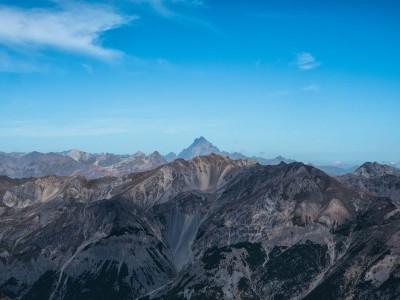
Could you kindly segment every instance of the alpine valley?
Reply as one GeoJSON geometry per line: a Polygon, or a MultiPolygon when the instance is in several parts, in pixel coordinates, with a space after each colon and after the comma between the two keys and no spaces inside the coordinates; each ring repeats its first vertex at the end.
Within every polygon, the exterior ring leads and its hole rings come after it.
{"type": "Polygon", "coordinates": [[[1,153],[0,159],[0,212],[0,299],[400,299],[400,170],[391,166],[375,163],[365,163],[352,172],[340,176],[328,174],[316,167],[280,157],[270,160],[221,151],[203,138],[199,138],[189,147],[177,155],[171,153],[163,157],[157,151],[148,156],[139,152],[134,155],[90,154],[76,150],[60,153],[1,153]]]}

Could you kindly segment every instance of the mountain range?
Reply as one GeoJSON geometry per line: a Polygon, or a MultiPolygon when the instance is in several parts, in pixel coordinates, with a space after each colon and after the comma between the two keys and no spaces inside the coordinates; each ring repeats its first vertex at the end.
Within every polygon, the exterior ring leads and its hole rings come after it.
{"type": "MultiPolygon", "coordinates": [[[[26,153],[16,152],[8,153],[0,152],[0,175],[16,178],[38,177],[50,175],[66,176],[70,176],[78,173],[92,179],[107,176],[120,176],[135,172],[140,172],[150,170],[179,158],[184,159],[191,159],[197,156],[208,155],[213,153],[228,157],[232,159],[249,159],[264,165],[275,165],[281,162],[290,163],[296,161],[291,159],[287,159],[281,156],[270,159],[254,156],[249,157],[237,152],[232,153],[221,150],[202,137],[195,139],[190,146],[182,150],[179,154],[171,153],[163,156],[157,151],[147,155],[140,151],[131,155],[121,155],[109,153],[94,154],[74,149],[69,151],[45,153],[35,152],[26,153]]],[[[322,165],[324,166],[315,166],[329,174],[338,176],[351,173],[358,167],[322,165]]]]}
{"type": "Polygon", "coordinates": [[[23,153],[8,153],[0,152],[0,175],[16,178],[38,177],[50,175],[69,176],[79,173],[89,178],[98,178],[106,176],[120,176],[135,172],[151,170],[161,165],[179,158],[184,159],[191,159],[197,156],[208,155],[214,153],[229,157],[233,159],[250,159],[265,165],[269,165],[278,164],[282,161],[289,163],[295,161],[279,156],[273,159],[267,159],[260,157],[247,157],[239,153],[229,153],[225,151],[221,151],[209,142],[203,137],[195,139],[189,147],[183,150],[177,155],[174,153],[170,153],[165,156],[156,151],[147,156],[142,151],[132,155],[119,155],[110,153],[94,154],[78,150],[72,150],[55,153],[41,153],[37,152],[23,153]]]}
{"type": "Polygon", "coordinates": [[[331,176],[312,166],[296,162],[265,166],[250,160],[236,160],[215,154],[185,160],[180,158],[151,170],[124,175],[89,179],[82,175],[13,179],[5,176],[0,177],[0,294],[9,299],[398,299],[400,295],[400,199],[400,175],[397,169],[375,163],[367,163],[359,167],[354,173],[337,177],[331,176]]]}

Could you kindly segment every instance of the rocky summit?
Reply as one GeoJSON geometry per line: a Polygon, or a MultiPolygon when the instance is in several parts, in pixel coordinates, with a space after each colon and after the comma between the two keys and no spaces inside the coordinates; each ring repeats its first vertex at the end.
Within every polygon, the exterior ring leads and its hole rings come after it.
{"type": "MultiPolygon", "coordinates": [[[[351,184],[344,178],[335,178],[311,166],[296,162],[264,166],[249,160],[232,160],[217,153],[188,160],[178,159],[149,171],[91,179],[79,174],[71,176],[48,176],[36,178],[16,179],[0,176],[0,296],[7,299],[398,299],[400,294],[400,205],[387,195],[373,193],[351,184]]],[[[90,159],[73,153],[73,161],[90,159]]]]}
{"type": "Polygon", "coordinates": [[[376,163],[367,162],[351,173],[337,178],[342,182],[358,189],[366,191],[378,196],[387,196],[400,203],[400,169],[387,165],[376,163]]]}

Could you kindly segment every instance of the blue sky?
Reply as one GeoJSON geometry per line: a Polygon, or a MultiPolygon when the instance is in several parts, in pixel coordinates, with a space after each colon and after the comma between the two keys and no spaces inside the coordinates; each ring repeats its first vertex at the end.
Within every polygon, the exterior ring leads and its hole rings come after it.
{"type": "Polygon", "coordinates": [[[175,0],[69,1],[62,0],[0,1],[0,151],[59,151],[74,148],[92,152],[132,153],[138,151],[178,152],[195,138],[202,135],[222,149],[269,157],[280,155],[304,161],[329,163],[333,162],[400,161],[400,38],[400,5],[395,1],[314,1],[285,0],[247,1],[175,0]]]}

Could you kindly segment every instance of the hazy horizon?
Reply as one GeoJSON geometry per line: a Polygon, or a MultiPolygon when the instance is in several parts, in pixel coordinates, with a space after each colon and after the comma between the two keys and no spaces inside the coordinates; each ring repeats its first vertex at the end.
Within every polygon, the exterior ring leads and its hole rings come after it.
{"type": "Polygon", "coordinates": [[[337,1],[329,3],[317,1],[252,1],[232,4],[222,1],[198,0],[56,1],[6,1],[0,3],[0,107],[2,115],[0,122],[0,151],[9,152],[56,152],[73,149],[95,153],[108,152],[120,154],[158,151],[163,154],[180,151],[190,145],[196,137],[203,136],[221,150],[271,158],[280,155],[303,162],[328,163],[339,161],[351,164],[372,161],[384,162],[399,161],[400,140],[398,136],[400,103],[400,41],[396,37],[400,29],[399,4],[392,1],[337,1]]]}
{"type": "MultiPolygon", "coordinates": [[[[375,162],[382,163],[390,165],[399,165],[399,161],[370,160],[355,160],[351,161],[349,160],[345,161],[331,159],[325,160],[316,158],[312,160],[302,160],[295,157],[289,157],[278,154],[269,156],[264,152],[259,152],[255,154],[249,154],[243,151],[231,151],[218,147],[218,145],[209,141],[205,137],[200,136],[204,138],[214,146],[216,146],[220,151],[224,151],[230,153],[238,152],[249,157],[259,157],[267,159],[273,159],[282,156],[286,159],[289,159],[308,164],[319,165],[323,165],[342,168],[351,168],[362,164],[368,162],[375,162]]],[[[132,155],[142,151],[145,155],[149,155],[156,151],[165,156],[171,153],[171,152],[179,155],[181,151],[189,147],[200,137],[196,137],[193,141],[185,146],[178,150],[164,153],[156,149],[150,151],[144,152],[142,150],[138,149],[131,152],[124,152],[118,153],[107,151],[100,152],[98,151],[87,151],[83,149],[74,148],[68,149],[60,149],[56,151],[53,150],[49,151],[39,151],[35,150],[23,151],[11,151],[7,153],[29,153],[33,152],[48,153],[61,153],[69,151],[76,150],[85,152],[93,154],[101,154],[110,153],[120,155],[132,155]]]]}

